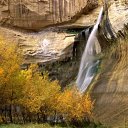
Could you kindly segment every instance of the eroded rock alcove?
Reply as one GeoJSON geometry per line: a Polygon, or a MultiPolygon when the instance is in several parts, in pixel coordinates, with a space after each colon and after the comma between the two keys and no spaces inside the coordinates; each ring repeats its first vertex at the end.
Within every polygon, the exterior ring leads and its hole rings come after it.
{"type": "MultiPolygon", "coordinates": [[[[97,6],[97,0],[42,0],[38,1],[34,0],[0,0],[0,24],[5,27],[0,29],[0,34],[13,42],[16,42],[19,46],[19,47],[25,58],[25,64],[29,65],[31,63],[38,63],[41,69],[45,69],[49,70],[52,79],[58,79],[63,86],[70,83],[74,80],[77,74],[79,66],[80,59],[85,46],[86,45],[84,36],[78,37],[82,40],[78,40],[77,44],[77,56],[74,57],[73,51],[74,43],[74,38],[80,31],[84,30],[88,27],[94,25],[101,6],[97,6]],[[23,30],[25,29],[30,30],[35,30],[30,32],[23,30]],[[13,27],[13,30],[8,28],[13,27]],[[47,25],[49,27],[44,29],[47,25]],[[81,30],[76,32],[79,28],[81,30]]],[[[113,47],[113,51],[111,53],[108,49],[109,55],[103,61],[103,66],[102,70],[99,74],[99,76],[94,83],[94,89],[92,93],[93,96],[96,101],[95,111],[94,109],[96,119],[104,124],[107,124],[111,126],[123,126],[125,121],[127,124],[127,117],[128,113],[127,108],[127,83],[128,85],[127,76],[128,65],[127,58],[127,51],[128,47],[124,42],[113,47]]],[[[111,0],[111,5],[109,9],[109,16],[112,26],[114,32],[118,33],[117,36],[125,37],[124,24],[127,29],[128,17],[128,4],[127,0],[123,1],[124,0],[111,0]]],[[[112,43],[108,43],[109,47],[112,43]]],[[[123,40],[123,38],[119,38],[119,39],[123,40]]],[[[104,43],[103,41],[100,43],[104,43]]]]}

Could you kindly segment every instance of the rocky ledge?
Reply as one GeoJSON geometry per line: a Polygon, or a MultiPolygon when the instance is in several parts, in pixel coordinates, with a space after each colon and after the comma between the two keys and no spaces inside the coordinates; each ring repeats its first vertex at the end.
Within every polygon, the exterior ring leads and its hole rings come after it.
{"type": "MultiPolygon", "coordinates": [[[[55,27],[51,27],[47,28],[42,31],[38,32],[25,32],[20,30],[18,31],[13,29],[3,28],[0,29],[0,33],[10,40],[17,42],[22,52],[25,57],[25,63],[44,63],[52,61],[52,62],[66,59],[67,58],[72,58],[73,56],[74,37],[78,32],[78,30],[83,30],[90,26],[94,25],[101,7],[99,7],[91,11],[90,12],[90,13],[85,15],[84,13],[73,23],[65,23],[64,25],[60,25],[55,27]],[[77,33],[75,32],[77,29],[77,33]],[[68,31],[69,29],[70,31],[70,32],[68,31]]],[[[113,30],[114,31],[117,33],[124,30],[124,24],[126,24],[128,23],[128,19],[127,18],[128,12],[127,7],[123,8],[115,6],[115,2],[114,4],[113,2],[109,9],[109,15],[113,30]],[[116,14],[116,18],[115,16],[116,14]]]]}

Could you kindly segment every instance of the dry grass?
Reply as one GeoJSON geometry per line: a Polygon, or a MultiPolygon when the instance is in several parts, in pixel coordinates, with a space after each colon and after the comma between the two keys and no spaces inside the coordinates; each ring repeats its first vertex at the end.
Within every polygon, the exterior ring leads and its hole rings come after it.
{"type": "MultiPolygon", "coordinates": [[[[9,124],[7,125],[0,125],[0,128],[63,128],[59,126],[51,126],[48,124],[33,124],[19,125],[13,124],[9,124]]],[[[62,127],[65,128],[67,127],[62,127]]]]}

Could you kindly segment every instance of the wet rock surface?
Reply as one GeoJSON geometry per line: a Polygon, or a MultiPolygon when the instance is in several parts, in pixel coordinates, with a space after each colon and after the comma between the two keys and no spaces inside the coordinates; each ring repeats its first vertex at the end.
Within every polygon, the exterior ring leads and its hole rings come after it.
{"type": "Polygon", "coordinates": [[[110,49],[109,53],[106,53],[106,55],[102,61],[101,68],[99,75],[96,81],[92,92],[92,96],[95,100],[96,101],[95,104],[94,114],[95,120],[100,122],[106,125],[107,126],[115,127],[119,127],[128,126],[128,110],[127,106],[128,102],[127,96],[128,97],[127,93],[128,91],[128,78],[127,80],[128,72],[128,47],[127,40],[121,39],[121,41],[110,49]]]}
{"type": "Polygon", "coordinates": [[[127,1],[117,1],[113,3],[112,3],[110,8],[109,9],[109,15],[111,22],[113,28],[116,34],[117,34],[118,40],[115,44],[111,45],[111,48],[108,48],[106,53],[102,60],[102,62],[98,75],[95,79],[93,83],[94,85],[92,91],[92,96],[94,100],[95,98],[95,106],[94,113],[95,121],[100,122],[104,124],[108,127],[116,128],[127,127],[128,125],[128,110],[127,106],[128,102],[127,96],[128,88],[128,78],[127,80],[128,72],[128,42],[127,35],[128,31],[127,26],[128,20],[127,15],[128,17],[127,6],[128,8],[127,1]],[[125,28],[124,26],[125,23],[125,28]]]}

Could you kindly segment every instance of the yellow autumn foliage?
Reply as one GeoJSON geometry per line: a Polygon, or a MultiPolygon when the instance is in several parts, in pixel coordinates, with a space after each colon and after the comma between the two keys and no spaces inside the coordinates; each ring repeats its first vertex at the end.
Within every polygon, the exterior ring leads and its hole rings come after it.
{"type": "Polygon", "coordinates": [[[23,105],[27,106],[29,109],[29,110],[33,112],[34,110],[35,112],[39,111],[40,107],[44,106],[47,103],[45,102],[51,98],[49,97],[54,97],[56,93],[58,93],[60,91],[60,87],[57,81],[55,81],[51,82],[48,78],[48,73],[44,73],[43,77],[42,77],[40,72],[38,72],[38,68],[37,65],[31,65],[29,69],[27,70],[25,70],[21,72],[23,76],[25,79],[23,94],[23,98],[21,100],[23,105]]]}
{"type": "Polygon", "coordinates": [[[92,115],[93,104],[89,95],[81,95],[77,89],[75,88],[71,88],[73,89],[65,89],[64,92],[61,93],[58,97],[57,102],[57,106],[56,111],[57,109],[58,113],[64,114],[66,119],[69,121],[71,121],[73,119],[78,120],[82,120],[86,117],[91,117],[92,115]]]}
{"type": "Polygon", "coordinates": [[[90,117],[92,115],[93,103],[91,100],[89,95],[81,95],[77,89],[75,88],[67,88],[62,91],[58,81],[57,80],[53,81],[49,80],[48,72],[44,72],[43,75],[39,72],[38,67],[37,65],[33,64],[27,69],[22,71],[20,66],[23,62],[21,55],[18,53],[16,45],[12,43],[6,42],[4,39],[0,38],[0,108],[4,106],[4,105],[17,104],[27,108],[28,111],[34,113],[41,113],[47,115],[52,115],[56,114],[64,117],[65,120],[70,121],[74,119],[77,120],[82,120],[86,117],[90,117]]]}
{"type": "Polygon", "coordinates": [[[13,44],[9,42],[6,42],[4,39],[0,38],[0,98],[1,96],[0,101],[1,102],[3,103],[0,105],[11,103],[13,102],[13,99],[15,99],[17,90],[20,86],[19,87],[20,82],[18,80],[18,75],[20,71],[21,58],[19,54],[17,53],[16,48],[17,50],[16,45],[13,44]]]}

